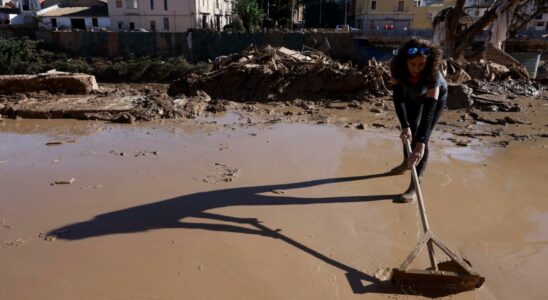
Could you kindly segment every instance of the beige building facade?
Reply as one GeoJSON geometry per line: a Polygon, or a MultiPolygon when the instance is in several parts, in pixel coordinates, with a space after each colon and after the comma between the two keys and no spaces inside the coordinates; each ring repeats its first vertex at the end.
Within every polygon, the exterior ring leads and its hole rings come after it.
{"type": "Polygon", "coordinates": [[[230,0],[108,0],[109,15],[111,19],[111,30],[116,31],[121,31],[144,30],[156,32],[183,32],[195,28],[220,30],[231,21],[233,2],[230,0]]]}
{"type": "Polygon", "coordinates": [[[356,5],[355,18],[356,22],[355,26],[365,31],[376,30],[394,30],[417,29],[432,29],[432,21],[436,14],[443,9],[455,4],[455,0],[440,1],[414,0],[356,0],[356,5]]]}

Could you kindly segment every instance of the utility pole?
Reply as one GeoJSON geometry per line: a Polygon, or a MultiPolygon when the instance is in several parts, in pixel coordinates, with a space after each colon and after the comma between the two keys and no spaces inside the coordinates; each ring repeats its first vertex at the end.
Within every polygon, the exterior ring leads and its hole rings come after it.
{"type": "Polygon", "coordinates": [[[322,26],[322,0],[320,0],[319,18],[319,28],[323,27],[322,26]]]}
{"type": "Polygon", "coordinates": [[[347,12],[348,4],[348,0],[345,0],[345,5],[344,20],[344,25],[347,25],[347,12]]]}

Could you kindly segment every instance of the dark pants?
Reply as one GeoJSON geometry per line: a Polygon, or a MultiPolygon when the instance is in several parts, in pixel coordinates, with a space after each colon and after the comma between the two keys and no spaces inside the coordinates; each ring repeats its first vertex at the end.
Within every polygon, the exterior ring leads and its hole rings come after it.
{"type": "MultiPolygon", "coordinates": [[[[411,132],[413,137],[411,144],[413,150],[417,142],[416,137],[417,130],[420,123],[423,106],[423,104],[419,102],[410,99],[406,99],[405,106],[406,104],[406,112],[408,119],[410,127],[411,132]]],[[[432,133],[438,121],[441,116],[446,104],[447,96],[447,90],[441,87],[439,98],[438,97],[434,118],[432,124],[431,133],[432,133]]],[[[423,157],[416,167],[418,176],[422,176],[424,172],[428,160],[429,152],[428,142],[425,146],[424,155],[423,157]]],[[[403,150],[405,159],[407,160],[407,154],[404,146],[403,150]]]]}

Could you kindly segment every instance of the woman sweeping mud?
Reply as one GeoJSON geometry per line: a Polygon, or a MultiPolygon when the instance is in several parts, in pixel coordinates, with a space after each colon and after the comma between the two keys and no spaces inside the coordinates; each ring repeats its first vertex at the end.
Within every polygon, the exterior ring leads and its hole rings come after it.
{"type": "MultiPolygon", "coordinates": [[[[419,177],[423,175],[426,165],[429,151],[428,142],[431,134],[444,109],[447,97],[447,84],[441,71],[441,65],[442,55],[441,50],[434,46],[430,42],[413,38],[404,44],[393,59],[390,67],[392,76],[393,98],[396,112],[402,129],[400,136],[403,143],[407,140],[411,140],[412,153],[408,157],[404,150],[404,162],[399,166],[393,169],[392,172],[398,174],[404,173],[411,166],[416,166],[419,177]]],[[[416,199],[416,191],[412,181],[407,189],[400,197],[399,202],[410,202],[416,199]]]]}

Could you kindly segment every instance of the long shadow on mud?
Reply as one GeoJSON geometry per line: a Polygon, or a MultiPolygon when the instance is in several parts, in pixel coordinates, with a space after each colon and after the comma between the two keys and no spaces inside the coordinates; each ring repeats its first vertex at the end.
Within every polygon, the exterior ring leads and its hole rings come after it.
{"type": "Polygon", "coordinates": [[[190,194],[154,203],[142,205],[98,215],[91,220],[72,224],[50,231],[47,235],[67,240],[76,240],[112,234],[132,233],[164,228],[197,229],[260,235],[281,240],[327,263],[344,271],[354,293],[400,293],[378,279],[326,256],[284,235],[278,230],[271,229],[254,218],[242,218],[212,213],[206,211],[218,208],[232,206],[302,205],[332,203],[362,202],[384,200],[394,200],[398,195],[376,195],[349,197],[307,198],[286,197],[279,195],[260,195],[275,190],[283,190],[303,188],[326,184],[369,179],[393,175],[389,173],[369,175],[315,180],[296,183],[227,189],[190,194]],[[218,220],[235,223],[235,225],[223,224],[194,223],[185,223],[184,219],[188,217],[218,220]],[[254,229],[237,225],[251,225],[254,229]],[[363,281],[370,282],[367,286],[363,286],[363,281]]]}

